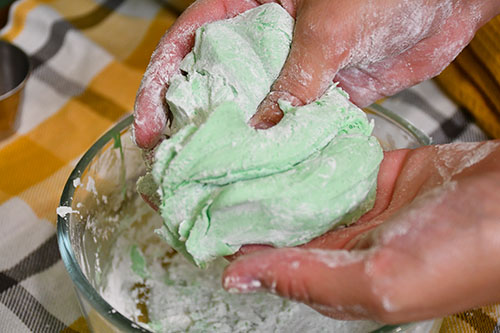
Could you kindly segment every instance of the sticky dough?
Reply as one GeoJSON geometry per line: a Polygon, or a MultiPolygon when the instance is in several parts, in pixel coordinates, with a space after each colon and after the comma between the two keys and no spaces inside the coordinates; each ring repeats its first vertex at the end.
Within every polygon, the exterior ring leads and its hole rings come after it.
{"type": "Polygon", "coordinates": [[[277,247],[301,245],[338,225],[352,222],[373,206],[378,168],[383,154],[377,141],[371,134],[373,126],[362,111],[349,102],[347,94],[333,84],[317,101],[297,108],[282,100],[279,104],[285,115],[279,124],[267,130],[255,130],[246,124],[270,89],[288,55],[293,31],[294,21],[283,8],[275,4],[266,4],[246,12],[238,17],[205,25],[197,30],[194,48],[181,63],[182,74],[172,77],[166,98],[173,115],[172,136],[161,143],[156,152],[152,174],[159,193],[159,210],[164,220],[164,227],[157,231],[169,244],[201,267],[217,257],[233,254],[244,244],[269,244],[277,247]]]}

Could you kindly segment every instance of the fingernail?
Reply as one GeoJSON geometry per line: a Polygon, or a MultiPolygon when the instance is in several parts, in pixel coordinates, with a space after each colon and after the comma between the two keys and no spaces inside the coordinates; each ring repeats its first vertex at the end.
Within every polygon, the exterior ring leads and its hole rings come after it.
{"type": "Polygon", "coordinates": [[[292,106],[297,106],[305,104],[302,100],[293,95],[288,92],[284,91],[272,91],[268,96],[268,100],[272,101],[274,105],[277,105],[278,101],[281,100],[290,102],[292,106]]]}
{"type": "Polygon", "coordinates": [[[253,128],[258,129],[267,129],[273,127],[274,125],[273,123],[264,121],[261,121],[254,125],[253,128]]]}
{"type": "Polygon", "coordinates": [[[255,126],[259,124],[261,122],[254,116],[256,115],[252,116],[248,122],[248,125],[255,128],[255,126]]]}
{"type": "Polygon", "coordinates": [[[262,120],[258,121],[254,121],[250,120],[249,124],[253,127],[258,130],[264,130],[274,126],[275,124],[272,123],[267,121],[262,120]]]}
{"type": "Polygon", "coordinates": [[[253,293],[266,290],[262,286],[261,282],[257,279],[251,277],[231,276],[226,276],[223,282],[223,286],[229,293],[238,294],[242,294],[253,293]]]}

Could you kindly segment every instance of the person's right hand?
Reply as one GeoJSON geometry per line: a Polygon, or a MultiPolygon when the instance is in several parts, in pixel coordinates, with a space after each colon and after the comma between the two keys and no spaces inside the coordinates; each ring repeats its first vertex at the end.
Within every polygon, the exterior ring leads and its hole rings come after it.
{"type": "Polygon", "coordinates": [[[381,164],[378,176],[377,194],[374,208],[349,227],[333,230],[300,247],[275,249],[249,248],[226,268],[223,278],[223,286],[230,291],[243,293],[266,291],[304,303],[324,314],[339,319],[372,319],[387,323],[399,323],[435,318],[500,301],[500,263],[498,256],[500,249],[500,140],[478,143],[464,143],[422,147],[414,150],[398,150],[387,152],[381,164]]]}
{"type": "MultiPolygon", "coordinates": [[[[495,0],[380,0],[376,1],[356,0],[277,0],[296,20],[295,30],[289,56],[279,76],[271,87],[271,91],[249,123],[260,130],[274,125],[281,119],[282,113],[277,104],[277,99],[285,99],[297,105],[309,103],[319,97],[334,80],[339,82],[341,87],[349,93],[353,102],[359,106],[365,106],[384,96],[388,96],[437,74],[445,68],[472,38],[477,29],[500,11],[500,2],[495,0]]],[[[195,30],[206,23],[231,17],[271,0],[199,0],[184,12],[161,40],[145,74],[136,99],[134,129],[137,144],[142,148],[152,148],[160,139],[167,122],[167,111],[164,99],[169,79],[178,72],[180,62],[193,46],[195,30]]]]}

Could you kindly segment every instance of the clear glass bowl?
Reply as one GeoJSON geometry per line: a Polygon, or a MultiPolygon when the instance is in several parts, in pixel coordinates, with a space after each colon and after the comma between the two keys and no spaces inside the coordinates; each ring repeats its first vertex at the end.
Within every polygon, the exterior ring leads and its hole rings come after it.
{"type": "MultiPolygon", "coordinates": [[[[125,234],[134,237],[141,237],[142,245],[162,248],[166,245],[153,234],[153,229],[161,225],[161,221],[156,215],[140,198],[135,189],[136,180],[146,171],[141,152],[133,143],[129,131],[133,116],[129,116],[117,124],[97,141],[83,156],[71,174],[64,188],[58,210],[57,232],[59,247],[63,261],[75,286],[82,311],[90,327],[93,332],[150,332],[124,316],[106,300],[100,292],[104,280],[108,272],[114,245],[125,234]],[[152,223],[143,223],[145,216],[152,223]]],[[[384,149],[414,148],[431,143],[429,137],[403,119],[376,104],[366,109],[369,118],[375,119],[374,135],[379,139],[384,149]]],[[[411,324],[378,327],[377,332],[404,332],[411,324]]],[[[140,316],[144,305],[137,303],[137,310],[140,316]]]]}

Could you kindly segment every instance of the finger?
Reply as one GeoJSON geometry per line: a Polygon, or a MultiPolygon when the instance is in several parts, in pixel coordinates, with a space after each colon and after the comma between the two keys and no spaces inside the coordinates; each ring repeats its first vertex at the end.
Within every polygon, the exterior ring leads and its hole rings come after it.
{"type": "Polygon", "coordinates": [[[408,149],[401,149],[384,153],[384,158],[380,166],[377,181],[377,192],[374,207],[353,224],[345,228],[333,230],[317,238],[302,246],[305,248],[330,249],[350,249],[356,244],[358,239],[369,230],[374,228],[382,223],[384,219],[376,219],[380,214],[385,211],[391,202],[394,189],[398,177],[401,171],[409,151],[408,149]]]}
{"type": "Polygon", "coordinates": [[[246,1],[216,0],[202,0],[196,2],[185,11],[163,37],[159,43],[152,57],[144,76],[136,98],[133,128],[136,142],[138,146],[145,149],[152,148],[159,140],[167,122],[166,109],[164,97],[170,77],[177,72],[181,61],[192,48],[196,29],[207,23],[234,16],[256,6],[257,2],[252,0],[246,1]]]}
{"type": "Polygon", "coordinates": [[[242,257],[229,265],[224,272],[223,279],[224,288],[230,291],[243,293],[264,290],[311,305],[322,312],[336,317],[363,318],[369,316],[372,311],[370,297],[371,293],[367,277],[364,271],[364,264],[365,256],[363,252],[331,251],[295,249],[272,249],[258,252],[242,257]]]}
{"type": "MultiPolygon", "coordinates": [[[[380,166],[377,182],[377,189],[376,200],[372,209],[361,217],[355,224],[343,229],[335,230],[316,238],[310,242],[302,246],[304,248],[329,249],[349,249],[356,243],[355,238],[380,224],[383,221],[375,221],[375,223],[370,223],[372,220],[387,208],[391,200],[395,184],[403,165],[409,150],[407,149],[401,149],[384,153],[384,158],[380,166]],[[353,245],[348,247],[348,244],[353,245]]],[[[272,247],[266,245],[245,245],[236,253],[230,256],[224,257],[230,261],[233,261],[240,257],[251,253],[268,249],[272,247]]]]}
{"type": "Polygon", "coordinates": [[[259,251],[270,249],[273,247],[269,245],[262,245],[252,244],[250,245],[245,245],[241,247],[238,251],[232,255],[223,257],[229,261],[233,261],[242,256],[245,255],[259,251]]]}
{"type": "MultiPolygon", "coordinates": [[[[384,153],[384,158],[380,166],[377,181],[377,192],[374,207],[360,218],[355,224],[348,227],[332,231],[313,240],[301,247],[305,248],[328,249],[350,249],[345,245],[354,243],[353,239],[380,224],[381,220],[374,223],[369,223],[375,217],[385,210],[388,206],[391,200],[394,187],[407,155],[409,151],[408,149],[401,149],[384,153]]],[[[245,245],[235,254],[226,257],[229,261],[233,261],[242,256],[258,251],[269,249],[271,247],[267,245],[245,245]]]]}
{"type": "Polygon", "coordinates": [[[158,211],[159,207],[146,195],[141,193],[141,196],[142,198],[153,210],[158,211]]]}
{"type": "MultiPolygon", "coordinates": [[[[384,221],[373,220],[388,207],[391,200],[396,181],[402,169],[405,160],[410,150],[406,149],[384,152],[384,158],[380,166],[377,182],[377,192],[374,207],[360,218],[355,224],[348,227],[332,231],[313,240],[301,247],[305,248],[326,249],[350,249],[356,242],[356,237],[363,234],[379,225],[384,221]]],[[[245,245],[235,254],[225,258],[232,261],[243,255],[249,254],[258,251],[269,249],[271,246],[261,245],[245,245]]]]}
{"type": "Polygon", "coordinates": [[[356,225],[372,220],[386,210],[390,203],[391,202],[395,186],[398,178],[402,170],[409,152],[409,149],[400,149],[398,150],[384,152],[384,157],[380,165],[377,180],[376,199],[373,208],[362,216],[356,223],[356,225]]]}
{"type": "MultiPolygon", "coordinates": [[[[317,98],[328,88],[339,68],[343,65],[347,58],[348,47],[337,45],[329,39],[333,35],[338,36],[338,40],[342,40],[342,31],[333,33],[332,30],[335,26],[335,20],[327,16],[336,11],[325,8],[316,8],[316,1],[303,1],[297,11],[296,22],[292,44],[288,57],[278,77],[273,84],[269,94],[259,106],[256,113],[251,119],[249,124],[258,129],[265,129],[273,126],[281,120],[283,114],[276,102],[280,99],[286,100],[295,105],[301,105],[309,103],[317,98]]],[[[334,2],[321,2],[323,7],[335,6],[334,2]]]]}

